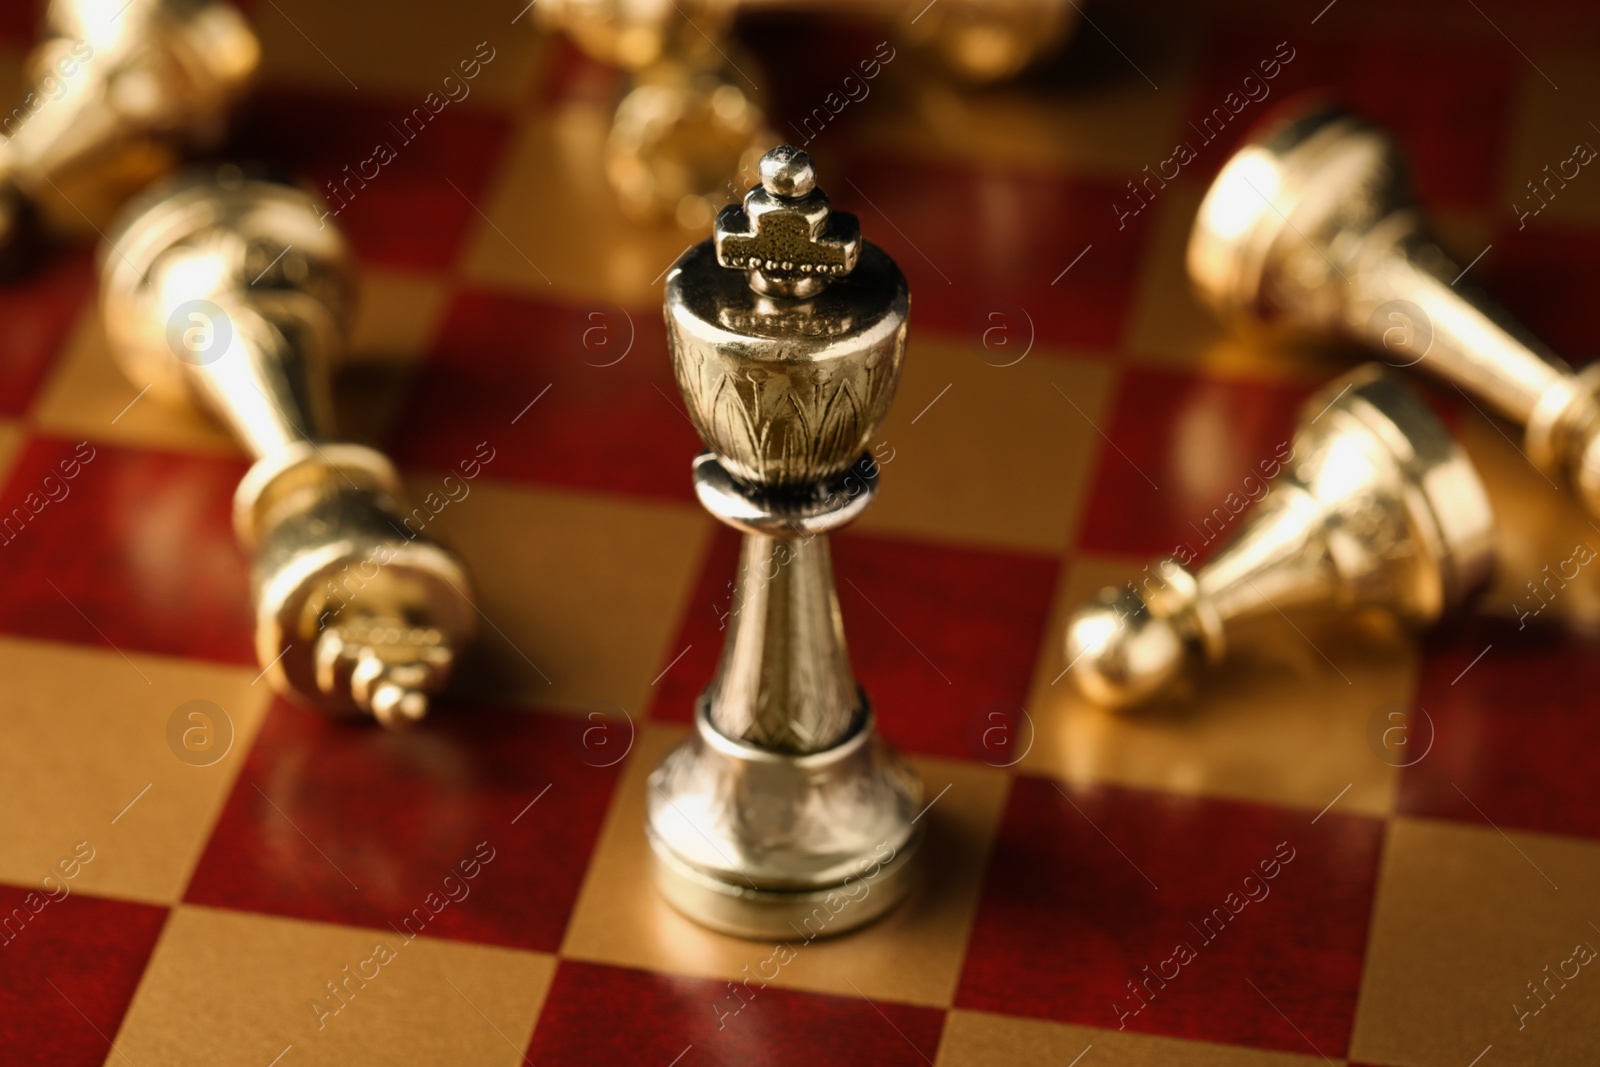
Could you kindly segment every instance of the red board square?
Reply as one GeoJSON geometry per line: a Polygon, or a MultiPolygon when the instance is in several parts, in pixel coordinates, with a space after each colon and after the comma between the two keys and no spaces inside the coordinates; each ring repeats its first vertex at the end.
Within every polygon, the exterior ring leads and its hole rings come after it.
{"type": "Polygon", "coordinates": [[[1326,92],[1393,133],[1401,145],[1423,204],[1465,210],[1498,206],[1498,184],[1516,82],[1514,65],[1523,61],[1499,38],[1464,39],[1417,33],[1373,33],[1365,22],[1341,26],[1337,7],[1313,30],[1290,26],[1272,34],[1226,22],[1214,25],[1205,65],[1195,82],[1178,135],[1199,157],[1189,165],[1195,177],[1209,181],[1255,124],[1281,102],[1302,91],[1326,92]],[[1277,75],[1263,80],[1263,63],[1277,75]]]}
{"type": "Polygon", "coordinates": [[[942,1011],[887,1002],[793,991],[762,984],[759,972],[771,974],[782,965],[775,946],[751,942],[751,979],[736,983],[680,977],[562,959],[543,1008],[526,1059],[543,1067],[608,1063],[663,1064],[682,1062],[697,1067],[761,1065],[765,1067],[808,1067],[815,1064],[871,1064],[877,1067],[922,1067],[936,1054],[943,1026],[942,1011]]]}
{"type": "Polygon", "coordinates": [[[0,980],[0,1046],[7,1064],[96,1064],[117,1059],[110,1048],[166,919],[166,908],[86,896],[76,891],[61,899],[61,881],[50,883],[57,900],[49,900],[40,884],[25,888],[0,884],[0,980]]]}
{"type": "Polygon", "coordinates": [[[36,436],[26,444],[0,497],[0,631],[95,646],[238,663],[254,662],[247,564],[236,547],[231,526],[231,498],[246,466],[237,460],[129,449],[36,436]],[[64,477],[76,462],[76,477],[64,477]]]}
{"type": "Polygon", "coordinates": [[[440,708],[418,731],[401,734],[376,729],[368,722],[341,722],[278,700],[262,728],[187,891],[188,902],[323,921],[554,952],[560,941],[618,771],[585,763],[572,718],[528,713],[440,708]]]}
{"type": "Polygon", "coordinates": [[[1491,248],[1472,272],[1482,272],[1484,287],[1557,354],[1573,362],[1586,362],[1600,353],[1594,336],[1592,317],[1584,312],[1600,276],[1595,264],[1600,256],[1600,228],[1565,225],[1559,227],[1531,222],[1522,231],[1510,225],[1495,235],[1491,248]]]}
{"type": "Polygon", "coordinates": [[[1292,454],[1291,441],[1299,407],[1310,391],[1308,387],[1200,377],[1186,373],[1134,367],[1121,373],[1114,401],[1101,427],[1109,441],[1101,446],[1079,539],[1081,549],[1097,552],[1204,559],[1234,535],[1249,515],[1249,503],[1271,491],[1270,472],[1282,477],[1282,461],[1292,454]]]}
{"type": "Polygon", "coordinates": [[[1147,215],[1119,223],[1111,206],[1120,196],[1116,184],[1052,173],[940,164],[931,161],[867,156],[827,187],[835,205],[858,214],[864,236],[890,253],[907,276],[913,296],[913,330],[965,337],[977,346],[996,312],[1008,322],[1030,321],[1037,342],[1047,345],[1113,350],[1121,339],[1144,246],[1147,215]]]}
{"type": "Polygon", "coordinates": [[[92,255],[85,251],[29,266],[25,275],[0,284],[0,414],[17,416],[25,414],[81,310],[88,301],[94,284],[92,255]]]}
{"type": "MultiPolygon", "coordinates": [[[[845,532],[832,539],[835,576],[850,654],[859,680],[875,707],[880,731],[896,745],[909,751],[960,758],[992,757],[980,744],[992,712],[1015,714],[1025,703],[1057,578],[1058,564],[1054,559],[972,548],[952,548],[845,532]]],[[[738,537],[726,530],[714,542],[671,654],[691,648],[658,682],[651,716],[688,722],[698,697],[713,674],[727,631],[719,628],[732,603],[729,585],[738,568],[738,537]]]]}
{"type": "Polygon", "coordinates": [[[1015,780],[993,854],[956,1000],[958,1007],[1296,1052],[1340,1058],[1347,1048],[1357,997],[1383,831],[1380,820],[1114,788],[1061,788],[1049,781],[1020,775],[1015,780]]]}
{"type": "Polygon", "coordinates": [[[396,459],[406,464],[453,468],[486,441],[496,450],[490,469],[495,476],[582,488],[692,500],[690,461],[704,447],[684,411],[666,354],[664,330],[659,310],[629,311],[614,305],[573,306],[516,296],[467,291],[454,296],[434,346],[421,368],[409,408],[392,446],[396,459]]]}
{"type": "MultiPolygon", "coordinates": [[[[1558,625],[1529,618],[1524,629],[1514,622],[1481,620],[1435,634],[1425,648],[1407,744],[1424,755],[1403,771],[1399,805],[1403,812],[1525,829],[1600,838],[1600,791],[1593,772],[1593,758],[1600,745],[1600,670],[1591,641],[1558,625]]],[[[1530,592],[1524,606],[1538,604],[1530,592]]]]}
{"type": "Polygon", "coordinates": [[[360,260],[397,267],[437,271],[452,265],[464,236],[482,220],[476,211],[510,128],[508,116],[467,103],[445,103],[436,114],[420,98],[369,98],[368,94],[327,94],[274,87],[257,95],[237,124],[233,141],[237,156],[270,160],[303,178],[323,196],[333,214],[328,221],[342,227],[360,260]],[[429,118],[412,117],[418,107],[429,118]]]}

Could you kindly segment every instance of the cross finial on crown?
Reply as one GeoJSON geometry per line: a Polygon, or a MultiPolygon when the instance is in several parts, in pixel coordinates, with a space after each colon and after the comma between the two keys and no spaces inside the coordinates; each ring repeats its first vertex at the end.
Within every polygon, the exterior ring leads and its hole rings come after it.
{"type": "Polygon", "coordinates": [[[748,191],[742,205],[726,205],[716,219],[714,242],[719,265],[745,271],[751,288],[761,294],[800,298],[815,296],[832,280],[849,274],[856,266],[861,244],[858,220],[853,214],[831,212],[826,194],[816,186],[815,169],[807,153],[786,144],[768,151],[760,161],[761,183],[748,191]]]}

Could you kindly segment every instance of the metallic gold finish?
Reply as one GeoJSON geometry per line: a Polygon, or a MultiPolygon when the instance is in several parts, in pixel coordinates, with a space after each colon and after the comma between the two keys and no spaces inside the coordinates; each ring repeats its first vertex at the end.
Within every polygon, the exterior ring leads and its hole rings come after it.
{"type": "Polygon", "coordinates": [[[255,459],[234,496],[234,525],[242,545],[252,552],[257,654],[275,689],[332,713],[370,713],[386,726],[403,726],[421,719],[477,625],[467,578],[457,557],[408,528],[400,478],[390,461],[371,447],[329,439],[331,363],[343,346],[350,292],[349,256],[341,234],[323,221],[315,198],[294,187],[245,177],[234,167],[180,177],[131,204],[101,253],[103,313],[114,353],[132,382],[169,401],[194,401],[224,422],[255,459]]]}
{"type": "Polygon", "coordinates": [[[674,221],[683,228],[704,230],[727,199],[735,175],[752,171],[764,144],[771,142],[762,111],[750,98],[740,80],[724,66],[700,67],[662,63],[641,72],[617,108],[605,148],[605,172],[624,214],[638,222],[674,221]]]}
{"type": "Polygon", "coordinates": [[[640,72],[662,61],[699,62],[715,52],[716,42],[727,34],[735,8],[734,0],[544,0],[533,9],[540,26],[565,32],[587,53],[600,62],[630,71],[640,72]]]}
{"type": "MultiPolygon", "coordinates": [[[[789,10],[878,20],[892,34],[928,54],[963,83],[987,83],[1014,76],[1067,40],[1079,16],[1070,0],[942,0],[934,6],[915,0],[544,0],[534,8],[541,26],[564,32],[592,58],[629,73],[630,87],[616,111],[605,151],[605,171],[625,215],[642,222],[674,220],[685,229],[702,229],[771,137],[756,89],[767,81],[731,39],[736,14],[757,10],[789,10]]],[[[819,99],[814,106],[836,110],[841,106],[819,99]]]]}
{"type": "Polygon", "coordinates": [[[711,449],[695,461],[696,493],[709,512],[746,534],[723,659],[697,710],[695,735],[667,756],[653,774],[647,823],[661,889],[676,907],[706,926],[749,937],[790,935],[804,927],[835,934],[876,918],[910,890],[921,832],[915,821],[922,790],[913,773],[875,735],[872,712],[851,671],[826,534],[857,517],[877,489],[877,467],[864,450],[887,411],[904,355],[909,299],[904,277],[885,253],[861,241],[855,218],[831,213],[806,154],[784,146],[762,157],[762,183],[719,215],[714,238],[687,250],[667,276],[666,309],[673,366],[692,418],[711,449]]]}
{"type": "Polygon", "coordinates": [[[1077,25],[1078,9],[1068,0],[957,0],[925,6],[926,0],[903,6],[898,28],[906,43],[938,57],[943,66],[967,82],[988,83],[1012,77],[1063,44],[1077,25]]]}
{"type": "Polygon", "coordinates": [[[259,42],[238,10],[222,0],[53,0],[46,15],[46,37],[28,58],[29,89],[10,113],[0,117],[0,244],[12,242],[26,213],[65,188],[90,183],[96,201],[108,194],[104,186],[135,181],[141,185],[172,164],[174,149],[209,146],[221,140],[227,116],[254,76],[260,60],[259,42]]]}
{"type": "Polygon", "coordinates": [[[1169,694],[1202,663],[1216,664],[1227,655],[1229,626],[1251,616],[1311,608],[1342,613],[1379,607],[1416,626],[1424,626],[1469,598],[1487,582],[1493,567],[1493,519],[1485,490],[1468,457],[1426,407],[1377,364],[1367,364],[1331,384],[1307,402],[1294,441],[1292,463],[1231,543],[1195,574],[1169,558],[1148,569],[1140,584],[1108,588],[1071,618],[1065,639],[1069,669],[1084,695],[1107,706],[1124,707],[1169,694]]]}
{"type": "Polygon", "coordinates": [[[1387,363],[1426,368],[1526,428],[1524,453],[1547,477],[1568,479],[1592,516],[1600,514],[1600,371],[1577,372],[1471,287],[1462,270],[1430,237],[1415,206],[1399,151],[1389,136],[1353,115],[1325,106],[1302,110],[1246,145],[1224,167],[1201,205],[1188,250],[1189,273],[1203,296],[1222,314],[1237,322],[1349,335],[1381,350],[1387,363]]]}

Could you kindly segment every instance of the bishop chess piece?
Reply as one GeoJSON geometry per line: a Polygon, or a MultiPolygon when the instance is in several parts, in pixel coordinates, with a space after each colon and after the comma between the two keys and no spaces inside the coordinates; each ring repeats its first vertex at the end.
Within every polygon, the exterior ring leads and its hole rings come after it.
{"type": "Polygon", "coordinates": [[[1201,204],[1188,249],[1188,271],[1203,297],[1227,319],[1247,325],[1274,326],[1354,337],[1380,350],[1390,366],[1421,366],[1448,381],[1470,398],[1526,428],[1522,452],[1548,478],[1568,481],[1592,516],[1600,514],[1600,363],[1577,372],[1472,288],[1465,271],[1429,237],[1413,199],[1399,150],[1387,135],[1352,114],[1319,105],[1306,107],[1248,143],[1227,162],[1201,204]]]}
{"type": "Polygon", "coordinates": [[[10,249],[26,241],[42,204],[66,198],[68,224],[80,225],[82,204],[93,217],[172,167],[181,148],[208,147],[221,140],[228,114],[254,76],[260,60],[259,42],[239,11],[224,0],[137,0],[131,3],[101,3],[90,0],[53,0],[47,11],[44,38],[26,62],[27,90],[9,113],[0,116],[0,247],[10,249]]]}
{"type": "Polygon", "coordinates": [[[921,829],[916,823],[922,788],[912,772],[876,735],[871,705],[852,675],[826,537],[862,513],[875,493],[878,471],[867,448],[893,396],[904,354],[910,296],[903,275],[886,253],[861,240],[856,217],[832,211],[805,153],[781,146],[761,157],[759,185],[717,217],[714,238],[688,249],[668,273],[665,307],[672,361],[690,416],[709,447],[693,464],[696,493],[707,511],[745,535],[727,638],[719,669],[697,705],[693,735],[667,756],[651,776],[647,824],[659,887],[674,906],[706,926],[743,936],[805,938],[843,933],[884,913],[910,890],[921,829]]]}
{"type": "Polygon", "coordinates": [[[246,177],[234,167],[180,176],[130,205],[101,252],[103,313],[113,351],[132,383],[167,401],[194,401],[224,422],[255,460],[234,495],[235,534],[252,555],[257,655],[275,689],[326,712],[374,715],[384,726],[401,727],[421,719],[477,624],[464,567],[455,556],[412,529],[398,472],[380,451],[329,436],[331,363],[343,346],[352,283],[345,241],[314,197],[293,186],[246,177]]]}
{"type": "Polygon", "coordinates": [[[1228,654],[1230,628],[1249,617],[1309,609],[1346,613],[1365,608],[1385,609],[1411,625],[1425,626],[1472,596],[1489,579],[1494,561],[1493,518],[1485,490],[1468,457],[1427,408],[1377,364],[1366,364],[1330,385],[1306,402],[1279,484],[1270,487],[1232,541],[1198,572],[1188,569],[1189,559],[1164,559],[1121,587],[1109,587],[1070,619],[1065,640],[1069,671],[1086,697],[1107,706],[1124,707],[1177,693],[1202,665],[1219,663],[1228,654]]]}

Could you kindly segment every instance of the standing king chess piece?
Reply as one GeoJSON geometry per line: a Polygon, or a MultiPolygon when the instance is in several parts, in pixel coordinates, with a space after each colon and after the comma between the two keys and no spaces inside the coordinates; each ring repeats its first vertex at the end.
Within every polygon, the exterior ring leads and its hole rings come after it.
{"type": "Polygon", "coordinates": [[[1548,478],[1569,482],[1592,517],[1600,512],[1600,362],[1577,372],[1463,281],[1464,270],[1442,251],[1422,225],[1398,148],[1386,134],[1351,114],[1323,105],[1311,105],[1267,129],[1231,157],[1203,199],[1188,246],[1188,272],[1204,299],[1226,318],[1244,324],[1350,336],[1381,350],[1390,366],[1422,366],[1525,429],[1523,452],[1548,478]]]}
{"type": "Polygon", "coordinates": [[[46,13],[45,37],[31,52],[26,63],[27,89],[11,111],[0,115],[0,245],[13,260],[24,253],[30,227],[48,204],[65,199],[64,225],[81,226],[83,218],[108,213],[133,192],[173,166],[179,149],[210,147],[222,139],[229,112],[251,82],[261,59],[258,40],[240,12],[225,0],[135,0],[131,3],[102,3],[91,0],[52,0],[46,13]]]}
{"type": "Polygon", "coordinates": [[[101,252],[103,316],[114,354],[132,383],[166,401],[194,401],[224,422],[255,460],[234,494],[233,520],[238,539],[252,553],[257,657],[276,690],[326,712],[373,715],[385,726],[400,727],[421,720],[477,623],[463,566],[454,555],[409,528],[400,475],[384,454],[328,436],[331,365],[344,344],[351,284],[347,247],[314,197],[293,186],[246,177],[230,166],[216,172],[179,176],[130,205],[101,252]]]}
{"type": "Polygon", "coordinates": [[[1122,708],[1173,694],[1204,664],[1218,664],[1228,653],[1229,628],[1250,617],[1311,608],[1347,613],[1364,608],[1383,608],[1413,626],[1425,626],[1472,596],[1490,577],[1494,561],[1493,520],[1485,490],[1468,457],[1426,407],[1376,364],[1366,364],[1331,384],[1307,401],[1280,484],[1268,491],[1232,542],[1196,573],[1185,568],[1189,560],[1166,559],[1147,569],[1138,584],[1107,588],[1071,618],[1066,633],[1066,662],[1081,692],[1096,703],[1122,708]]]}
{"type": "Polygon", "coordinates": [[[852,674],[826,536],[861,514],[875,492],[878,468],[865,451],[892,399],[905,351],[909,298],[905,277],[886,253],[861,240],[856,217],[831,211],[806,154],[786,146],[770,150],[760,161],[761,182],[717,217],[714,238],[686,250],[667,276],[665,303],[671,358],[689,413],[709,448],[693,464],[697,496],[711,514],[744,534],[734,610],[719,670],[697,704],[694,732],[651,774],[647,822],[658,884],[671,904],[705,926],[747,937],[833,935],[882,915],[911,889],[921,829],[916,823],[921,787],[913,773],[876,735],[871,707],[852,674]]]}

